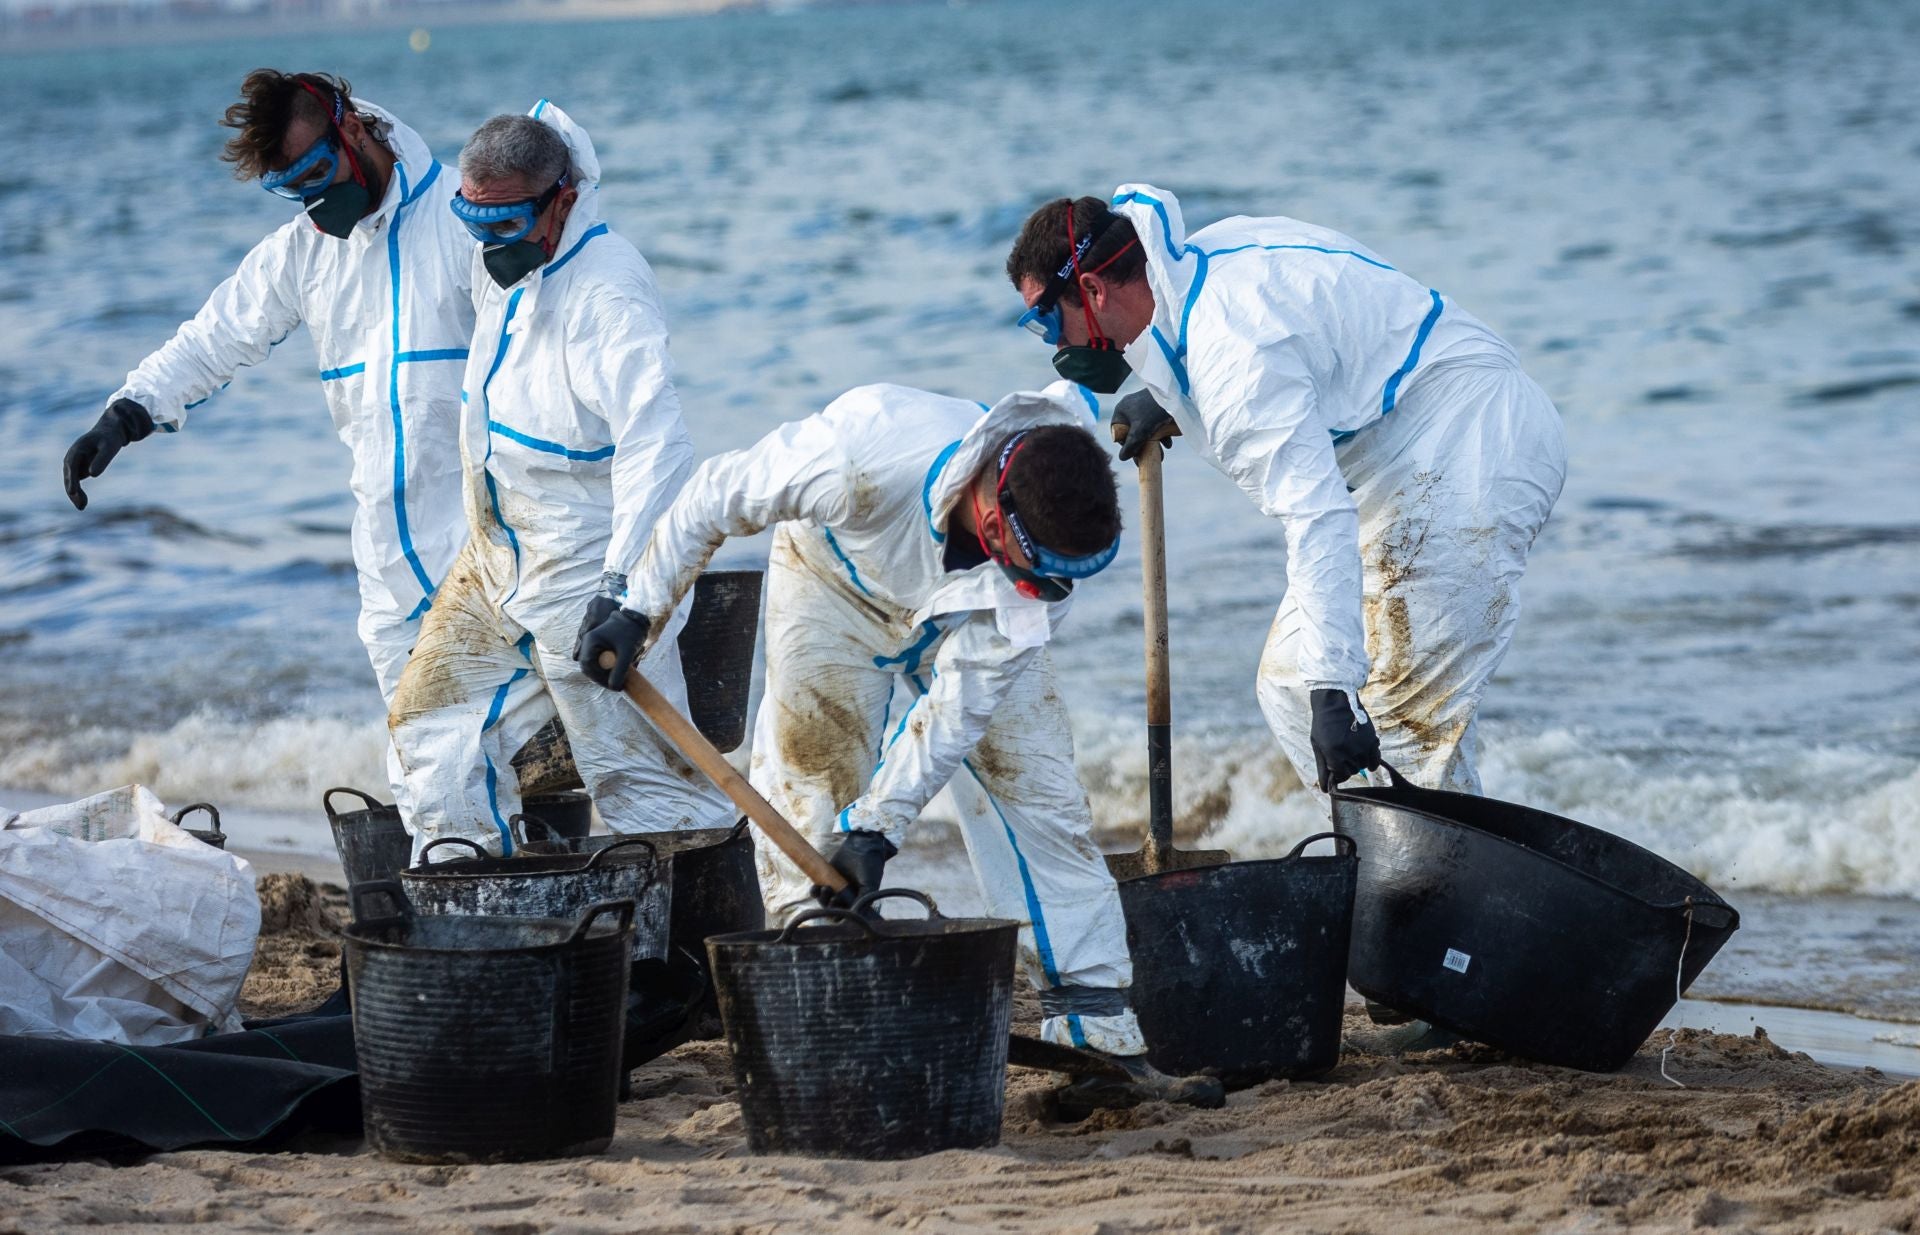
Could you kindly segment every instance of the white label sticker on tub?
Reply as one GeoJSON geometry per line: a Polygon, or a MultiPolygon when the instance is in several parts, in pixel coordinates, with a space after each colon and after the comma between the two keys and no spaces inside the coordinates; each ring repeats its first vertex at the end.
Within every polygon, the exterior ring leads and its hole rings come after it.
{"type": "Polygon", "coordinates": [[[1464,974],[1467,970],[1471,959],[1469,955],[1456,949],[1448,948],[1443,963],[1445,967],[1456,972],[1464,974]]]}

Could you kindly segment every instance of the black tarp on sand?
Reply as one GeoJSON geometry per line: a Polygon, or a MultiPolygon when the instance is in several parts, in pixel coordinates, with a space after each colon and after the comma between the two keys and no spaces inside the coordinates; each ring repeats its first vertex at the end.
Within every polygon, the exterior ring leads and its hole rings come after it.
{"type": "Polygon", "coordinates": [[[249,1023],[246,1031],[161,1048],[0,1035],[0,1161],[37,1161],[85,1156],[118,1156],[188,1147],[266,1148],[302,1131],[360,1135],[361,1113],[350,1015],[316,1015],[249,1023]]]}

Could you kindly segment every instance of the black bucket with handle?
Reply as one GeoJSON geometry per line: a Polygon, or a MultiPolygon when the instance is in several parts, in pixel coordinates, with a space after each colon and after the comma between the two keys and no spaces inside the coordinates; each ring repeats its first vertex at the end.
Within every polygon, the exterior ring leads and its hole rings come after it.
{"type": "Polygon", "coordinates": [[[1235,1087],[1271,1078],[1308,1076],[1331,1069],[1339,1060],[1349,946],[1359,860],[1351,839],[1322,832],[1300,841],[1287,857],[1192,868],[1129,879],[1119,884],[1134,972],[1132,1000],[1154,1067],[1173,1076],[1208,1073],[1235,1087]],[[1334,855],[1305,856],[1306,847],[1322,840],[1334,842],[1334,855]]]}
{"type": "Polygon", "coordinates": [[[323,792],[323,805],[348,885],[393,879],[411,863],[412,840],[403,823],[397,806],[382,803],[363,791],[347,787],[335,787],[323,792]],[[337,812],[332,801],[335,794],[345,794],[360,799],[362,809],[337,812]]]}
{"type": "Polygon", "coordinates": [[[936,913],[930,900],[916,892],[885,890],[861,898],[852,909],[814,909],[799,914],[785,929],[718,936],[707,941],[749,1146],[755,1152],[876,1160],[909,1158],[949,1149],[993,1147],[1001,1137],[1017,923],[993,919],[946,919],[936,913]],[[908,896],[928,908],[927,920],[868,920],[862,910],[889,896],[908,896]]]}
{"type": "Polygon", "coordinates": [[[1664,859],[1611,833],[1539,810],[1487,798],[1412,786],[1388,768],[1391,785],[1334,791],[1334,826],[1359,844],[1360,864],[1349,972],[1352,987],[1371,1000],[1531,1060],[1594,1071],[1611,1071],[1627,1062],[1739,925],[1739,913],[1703,883],[1664,859]]]}
{"type": "Polygon", "coordinates": [[[591,831],[593,803],[587,792],[575,789],[523,796],[521,813],[539,820],[555,833],[564,838],[586,838],[591,831]]]}
{"type": "MultiPolygon", "coordinates": [[[[765,912],[755,862],[755,851],[745,818],[730,829],[696,829],[643,834],[657,846],[670,888],[669,956],[687,956],[704,971],[707,959],[706,940],[714,935],[764,930],[765,912]]],[[[521,850],[531,856],[595,852],[623,839],[617,835],[591,836],[572,841],[543,836],[538,827],[525,825],[521,850]]],[[[716,998],[709,989],[693,1016],[688,1036],[700,1039],[719,1038],[723,1032],[716,998]]]]}
{"type": "Polygon", "coordinates": [[[398,879],[415,911],[423,915],[456,914],[572,919],[588,906],[606,901],[631,900],[638,906],[633,917],[633,960],[665,957],[670,910],[669,892],[652,842],[642,837],[624,837],[588,855],[492,857],[479,843],[463,838],[443,838],[429,843],[422,851],[422,865],[402,871],[398,879]],[[444,848],[466,849],[476,856],[429,863],[431,854],[444,848]]]}
{"type": "Polygon", "coordinates": [[[704,571],[695,582],[688,620],[677,640],[688,699],[688,716],[698,729],[723,753],[737,749],[744,739],[764,574],[763,570],[704,571]]]}
{"type": "Polygon", "coordinates": [[[345,956],[354,992],[353,1023],[367,1141],[381,1155],[410,1163],[480,1163],[542,1159],[598,1153],[612,1141],[617,1100],[633,905],[625,900],[592,905],[572,919],[455,915],[414,915],[397,881],[352,887],[354,922],[345,930],[345,956]],[[384,917],[368,914],[367,905],[383,898],[391,908],[384,917]]]}
{"type": "Polygon", "coordinates": [[[222,829],[219,811],[212,804],[201,802],[182,807],[169,818],[171,822],[181,827],[197,839],[218,849],[225,850],[227,837],[222,829]],[[186,827],[183,820],[195,812],[203,813],[209,817],[211,826],[204,829],[186,827]]]}

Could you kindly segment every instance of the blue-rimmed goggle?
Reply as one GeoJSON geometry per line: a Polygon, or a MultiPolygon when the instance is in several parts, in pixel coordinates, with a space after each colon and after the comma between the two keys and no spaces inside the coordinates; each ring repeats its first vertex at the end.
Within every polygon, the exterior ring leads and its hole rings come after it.
{"type": "Polygon", "coordinates": [[[1018,319],[1017,326],[1036,335],[1049,345],[1059,345],[1063,320],[1057,303],[1082,258],[1095,239],[1092,235],[1080,240],[1066,263],[1049,279],[1040,296],[1018,319]]]}
{"type": "Polygon", "coordinates": [[[1118,556],[1119,537],[1105,548],[1090,554],[1073,556],[1057,553],[1038,543],[1024,526],[1007,483],[1007,473],[1011,462],[1027,435],[1024,430],[1010,437],[1000,452],[996,485],[996,502],[1004,521],[1023,553],[1034,566],[1030,570],[988,553],[1024,597],[1052,602],[1066,599],[1072,588],[1072,581],[1092,576],[1106,568],[1118,556]]]}
{"type": "Polygon", "coordinates": [[[567,185],[568,177],[564,175],[538,197],[516,202],[499,204],[475,204],[457,192],[450,200],[450,208],[477,240],[484,244],[498,245],[516,243],[532,233],[540,216],[567,185]]]}
{"type": "MultiPolygon", "coordinates": [[[[1078,272],[1089,251],[1117,220],[1110,215],[1096,231],[1074,243],[1071,233],[1071,216],[1069,212],[1069,239],[1072,246],[1068,259],[1051,277],[1034,303],[1016,320],[1019,327],[1035,335],[1047,344],[1057,346],[1061,344],[1062,322],[1059,300],[1078,272]]],[[[1133,247],[1137,238],[1103,259],[1085,274],[1098,274],[1133,247]]]]}
{"type": "Polygon", "coordinates": [[[266,190],[289,200],[306,201],[322,192],[334,182],[340,161],[339,149],[329,137],[323,135],[298,159],[286,168],[263,176],[260,183],[266,190]]]}

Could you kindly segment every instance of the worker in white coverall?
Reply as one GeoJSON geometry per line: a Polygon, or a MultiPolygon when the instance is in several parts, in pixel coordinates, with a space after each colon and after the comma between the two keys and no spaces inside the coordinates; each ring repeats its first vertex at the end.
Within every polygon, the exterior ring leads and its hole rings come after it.
{"type": "MultiPolygon", "coordinates": [[[[575,764],[604,822],[617,833],[722,826],[733,818],[727,801],[628,704],[579,678],[571,659],[581,612],[591,598],[624,592],[624,578],[606,574],[637,558],[646,536],[693,469],[693,452],[673,386],[664,311],[645,259],[598,216],[599,163],[586,133],[544,99],[527,116],[497,116],[478,129],[461,154],[461,187],[450,212],[468,228],[477,323],[465,380],[461,443],[470,539],[440,591],[388,716],[411,792],[416,856],[435,839],[464,836],[503,856],[514,851],[508,820],[520,807],[512,754],[556,712],[567,730],[575,764]]],[[[675,639],[667,637],[644,663],[649,677],[682,709],[686,698],[675,639]]],[[[472,855],[460,846],[444,846],[431,860],[472,855]]]]}
{"type": "Polygon", "coordinates": [[[78,509],[87,507],[81,481],[100,475],[122,447],[154,431],[175,432],[243,367],[258,363],[293,329],[305,322],[317,353],[320,383],[336,430],[354,456],[351,485],[356,507],[350,532],[361,600],[359,626],[384,698],[390,701],[431,600],[466,536],[457,466],[458,394],[474,320],[470,283],[472,240],[447,208],[456,186],[417,133],[331,75],[260,70],[248,75],[224,122],[238,131],[225,148],[238,173],[303,206],[302,212],[260,242],[171,340],[130,373],[96,426],[72,445],[65,459],[65,488],[78,509]]]}
{"type": "MultiPolygon", "coordinates": [[[[1117,887],[1091,837],[1091,808],[1074,766],[1071,732],[1047,647],[1068,608],[1071,580],[1101,570],[1117,552],[1120,520],[1110,462],[1087,428],[1096,422],[1091,395],[1064,381],[1041,393],[1011,394],[993,407],[889,384],[856,388],[813,417],[782,426],[750,448],[706,460],[659,523],[631,574],[623,608],[591,614],[578,651],[583,673],[616,690],[641,649],[668,641],[656,635],[723,541],[777,525],[768,565],[766,683],[754,733],[751,781],[850,880],[850,895],[879,888],[885,863],[923,809],[950,779],[962,811],[962,833],[990,915],[1022,922],[1021,960],[1043,1003],[1045,1038],[1117,1056],[1153,1095],[1201,1101],[1218,1086],[1175,1081],[1151,1071],[1128,995],[1133,975],[1117,887]],[[887,715],[897,679],[907,684],[912,702],[898,718],[887,715]]],[[[809,895],[809,881],[789,860],[763,845],[760,876],[771,907],[809,895]]]]}
{"type": "Polygon", "coordinates": [[[1519,583],[1530,548],[1562,489],[1566,456],[1558,412],[1502,339],[1468,312],[1339,233],[1286,218],[1230,218],[1187,236],[1177,200],[1150,185],[1124,185],[1110,201],[1056,199],[1030,216],[1007,265],[1029,308],[1021,323],[1057,346],[1055,368],[1105,394],[1136,373],[1147,389],[1118,403],[1112,421],[1126,432],[1121,458],[1131,458],[1166,428],[1186,437],[1268,514],[1280,520],[1286,543],[1286,591],[1263,653],[1256,694],[1268,722],[1303,780],[1325,791],[1384,758],[1418,785],[1478,793],[1474,713],[1516,629],[1519,583]]]}

